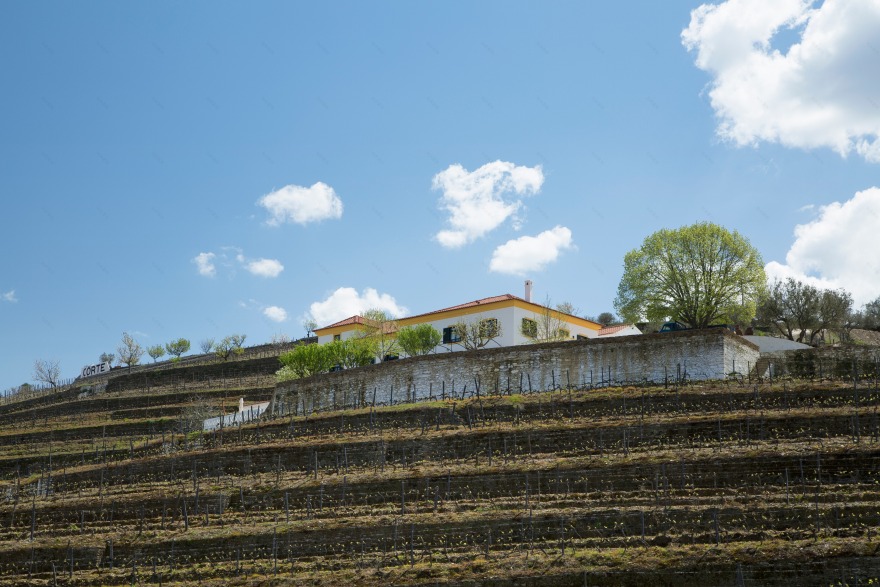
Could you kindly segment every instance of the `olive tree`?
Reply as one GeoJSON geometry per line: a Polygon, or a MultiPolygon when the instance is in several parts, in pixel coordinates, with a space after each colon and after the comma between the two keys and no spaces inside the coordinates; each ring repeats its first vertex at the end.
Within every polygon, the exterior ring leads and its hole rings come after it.
{"type": "Polygon", "coordinates": [[[325,372],[332,367],[332,357],[326,345],[310,344],[302,344],[297,346],[289,352],[280,355],[279,360],[283,366],[276,374],[276,379],[280,382],[309,376],[325,372]]]}
{"type": "Polygon", "coordinates": [[[214,350],[215,342],[213,338],[206,338],[200,341],[200,349],[204,355],[212,352],[214,350]]]}
{"type": "Polygon", "coordinates": [[[433,351],[438,344],[442,341],[442,334],[429,324],[420,324],[413,326],[409,326],[399,329],[397,333],[397,340],[402,350],[409,356],[419,356],[427,354],[433,351]]]}
{"type": "Polygon", "coordinates": [[[707,221],[675,229],[662,229],[648,236],[639,248],[628,252],[624,258],[624,268],[614,305],[619,314],[629,322],[660,320],[670,318],[696,328],[703,328],[718,322],[749,321],[755,314],[756,303],[766,288],[766,278],[760,253],[739,233],[707,221]]]}
{"type": "Polygon", "coordinates": [[[820,335],[829,328],[845,330],[851,326],[849,320],[852,314],[852,296],[844,290],[823,290],[793,278],[782,281],[777,280],[770,286],[758,305],[758,319],[776,329],[785,338],[815,345],[820,335]]]}
{"type": "Polygon", "coordinates": [[[237,356],[244,353],[243,345],[246,335],[235,334],[225,337],[213,346],[215,354],[220,358],[227,361],[231,356],[237,356]]]}
{"type": "Polygon", "coordinates": [[[154,363],[161,357],[165,355],[165,348],[160,344],[156,344],[158,345],[151,346],[147,348],[147,354],[153,359],[154,363]]]}
{"type": "Polygon", "coordinates": [[[191,346],[190,341],[184,338],[180,338],[165,344],[165,348],[169,354],[174,356],[175,358],[179,358],[183,354],[189,351],[191,346]]]}

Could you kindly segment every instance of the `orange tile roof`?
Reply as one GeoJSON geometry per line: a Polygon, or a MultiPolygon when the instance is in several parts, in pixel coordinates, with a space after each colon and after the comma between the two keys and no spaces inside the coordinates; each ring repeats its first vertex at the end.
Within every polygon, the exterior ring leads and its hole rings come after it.
{"type": "MultiPolygon", "coordinates": [[[[445,308],[442,309],[406,317],[407,320],[440,313],[444,312],[457,310],[470,307],[474,307],[498,302],[515,300],[541,307],[543,306],[534,302],[530,302],[520,297],[509,294],[503,294],[501,295],[488,297],[445,308]]],[[[359,316],[352,316],[343,320],[327,326],[315,330],[323,330],[335,327],[358,324],[356,325],[361,325],[365,324],[363,317],[359,316]]],[[[563,312],[559,312],[562,314],[572,316],[563,312]]]]}
{"type": "Polygon", "coordinates": [[[362,325],[364,324],[364,318],[358,315],[355,315],[324,327],[317,328],[316,330],[322,330],[335,327],[355,324],[362,325]]]}
{"type": "Polygon", "coordinates": [[[601,328],[598,332],[598,336],[604,336],[612,334],[629,327],[633,325],[630,324],[621,324],[617,325],[614,325],[601,328]]]}

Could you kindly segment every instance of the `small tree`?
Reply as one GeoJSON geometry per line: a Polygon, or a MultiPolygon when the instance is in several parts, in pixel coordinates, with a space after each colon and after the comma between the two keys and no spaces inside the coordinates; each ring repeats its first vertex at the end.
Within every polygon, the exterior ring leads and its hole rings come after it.
{"type": "Polygon", "coordinates": [[[575,316],[579,314],[579,310],[570,302],[565,301],[556,305],[556,310],[562,313],[571,315],[575,316]]]}
{"type": "Polygon", "coordinates": [[[107,362],[112,364],[115,358],[115,354],[111,353],[102,353],[100,356],[100,362],[103,363],[107,362]]]}
{"type": "Polygon", "coordinates": [[[203,354],[207,354],[212,352],[214,350],[215,342],[213,338],[205,338],[200,343],[200,348],[203,354]]]}
{"type": "Polygon", "coordinates": [[[144,353],[143,348],[127,332],[123,332],[122,342],[117,348],[117,353],[120,364],[127,366],[130,370],[132,366],[139,364],[140,359],[144,353]]]}
{"type": "Polygon", "coordinates": [[[866,329],[876,330],[880,330],[880,295],[876,299],[866,304],[861,314],[861,326],[866,329]]]}
{"type": "Polygon", "coordinates": [[[567,340],[570,336],[567,323],[558,310],[553,310],[550,306],[550,300],[546,299],[543,309],[539,314],[535,314],[532,318],[525,318],[520,325],[520,331],[523,336],[529,339],[533,343],[553,342],[567,340]]]}
{"type": "Polygon", "coordinates": [[[327,351],[331,367],[337,365],[345,369],[363,366],[373,363],[375,361],[377,353],[377,348],[374,340],[370,338],[357,337],[349,339],[334,341],[323,346],[327,351]]]}
{"type": "Polygon", "coordinates": [[[305,329],[308,337],[310,337],[315,330],[318,326],[317,322],[313,318],[308,318],[303,320],[302,325],[303,329],[305,329]]]}
{"type": "Polygon", "coordinates": [[[453,343],[461,346],[466,350],[477,350],[485,347],[503,335],[502,326],[496,318],[490,318],[478,319],[480,318],[470,321],[460,321],[452,325],[453,330],[457,336],[458,340],[453,343]]]}
{"type": "Polygon", "coordinates": [[[169,354],[179,359],[180,356],[190,350],[190,341],[184,338],[180,338],[165,344],[165,348],[169,354]]]}
{"type": "Polygon", "coordinates": [[[597,316],[595,321],[600,324],[604,327],[606,327],[612,324],[616,321],[616,316],[611,312],[602,312],[597,316]]]}
{"type": "Polygon", "coordinates": [[[365,312],[363,316],[364,323],[360,328],[360,338],[370,338],[375,345],[376,351],[380,361],[384,360],[386,356],[395,355],[400,352],[400,346],[396,337],[396,333],[398,329],[397,321],[392,318],[388,313],[383,310],[377,309],[370,309],[365,312]]]}
{"type": "Polygon", "coordinates": [[[290,343],[291,339],[288,335],[281,333],[274,333],[270,340],[270,344],[276,347],[282,347],[290,343]]]}
{"type": "Polygon", "coordinates": [[[160,357],[164,356],[165,352],[165,348],[160,344],[148,347],[147,352],[154,362],[155,363],[160,357]]]}
{"type": "Polygon", "coordinates": [[[60,377],[60,363],[56,360],[47,360],[37,359],[34,364],[34,370],[33,374],[34,380],[40,382],[48,384],[53,388],[57,387],[60,377]]]}
{"type": "Polygon", "coordinates": [[[281,355],[279,360],[283,366],[276,374],[276,380],[284,381],[306,377],[327,371],[332,365],[331,350],[327,348],[331,345],[301,344],[289,352],[281,355]]]}
{"type": "Polygon", "coordinates": [[[438,344],[442,341],[442,334],[429,324],[420,324],[413,326],[408,326],[400,329],[397,333],[397,340],[402,350],[409,356],[418,356],[427,354],[433,351],[438,344]]]}
{"type": "Polygon", "coordinates": [[[231,335],[226,337],[214,345],[214,350],[216,355],[225,361],[229,359],[233,355],[237,356],[243,354],[244,350],[242,346],[247,335],[237,335],[231,335]]]}

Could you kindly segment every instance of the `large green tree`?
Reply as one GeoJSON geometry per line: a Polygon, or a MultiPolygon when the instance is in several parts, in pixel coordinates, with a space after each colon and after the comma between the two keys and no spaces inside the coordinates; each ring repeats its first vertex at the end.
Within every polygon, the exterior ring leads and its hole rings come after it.
{"type": "Polygon", "coordinates": [[[628,252],[624,259],[624,271],[614,304],[617,311],[626,321],[633,322],[671,318],[697,328],[707,327],[717,322],[744,323],[754,317],[757,301],[767,285],[761,255],[743,236],[712,223],[703,222],[677,229],[663,229],[648,236],[640,248],[628,252]]]}

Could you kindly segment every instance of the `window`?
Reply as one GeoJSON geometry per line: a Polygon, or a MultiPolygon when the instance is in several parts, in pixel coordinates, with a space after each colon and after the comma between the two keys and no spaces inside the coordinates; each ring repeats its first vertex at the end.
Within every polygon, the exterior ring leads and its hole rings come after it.
{"type": "Polygon", "coordinates": [[[577,340],[588,340],[589,338],[589,337],[579,334],[576,337],[577,340]]]}
{"type": "Polygon", "coordinates": [[[498,320],[495,318],[491,318],[487,319],[480,320],[480,333],[483,337],[488,338],[492,338],[498,336],[498,320]]]}
{"type": "Polygon", "coordinates": [[[561,328],[557,330],[557,334],[559,339],[566,339],[570,338],[570,331],[564,328],[561,328]]]}
{"type": "Polygon", "coordinates": [[[334,335],[333,336],[333,341],[341,341],[341,334],[336,334],[334,335]]]}
{"type": "Polygon", "coordinates": [[[529,338],[537,338],[538,325],[536,320],[531,319],[527,318],[522,318],[521,331],[523,335],[529,338]]]}
{"type": "Polygon", "coordinates": [[[443,336],[442,341],[444,344],[448,344],[460,342],[461,338],[459,333],[455,328],[450,326],[443,329],[442,334],[443,336]]]}

